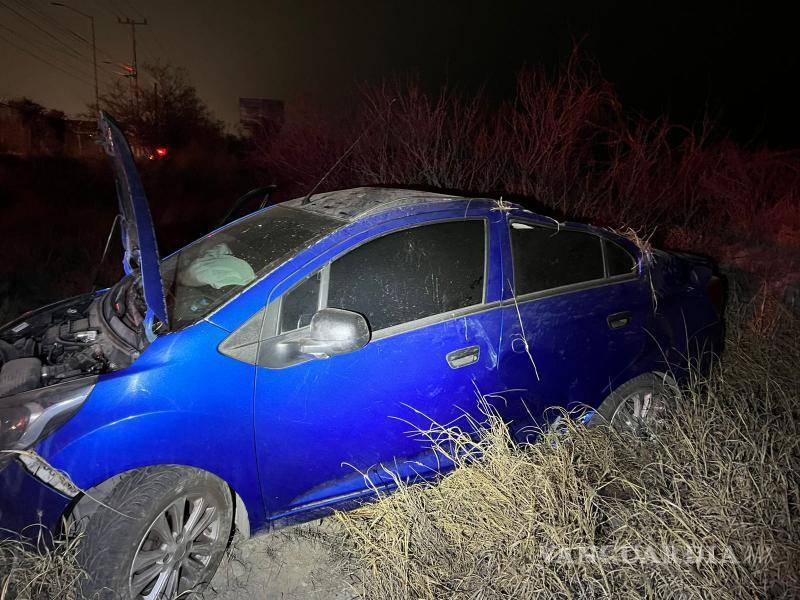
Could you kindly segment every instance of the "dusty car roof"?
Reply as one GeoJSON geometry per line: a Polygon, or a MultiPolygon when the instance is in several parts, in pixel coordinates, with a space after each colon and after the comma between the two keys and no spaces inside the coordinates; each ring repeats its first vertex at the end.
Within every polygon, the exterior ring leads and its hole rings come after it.
{"type": "Polygon", "coordinates": [[[458,200],[469,201],[467,197],[415,190],[373,187],[360,187],[350,189],[314,194],[306,203],[304,198],[298,198],[287,201],[283,205],[298,208],[326,216],[348,221],[354,221],[367,215],[379,213],[396,207],[422,203],[443,202],[458,200]]]}

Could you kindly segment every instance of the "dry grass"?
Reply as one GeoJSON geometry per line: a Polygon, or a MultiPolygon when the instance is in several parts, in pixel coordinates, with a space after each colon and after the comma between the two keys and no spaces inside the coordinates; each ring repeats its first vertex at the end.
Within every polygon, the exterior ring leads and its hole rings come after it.
{"type": "Polygon", "coordinates": [[[25,542],[13,540],[0,540],[0,600],[80,600],[85,597],[81,591],[82,585],[86,578],[85,572],[78,566],[77,557],[81,539],[80,535],[67,535],[60,539],[52,540],[48,531],[41,528],[26,533],[35,540],[25,542]]]}
{"type": "Polygon", "coordinates": [[[781,330],[755,332],[749,324],[758,319],[762,304],[756,301],[733,312],[743,318],[732,328],[727,358],[708,381],[696,380],[676,399],[673,412],[662,428],[638,439],[604,427],[586,428],[568,420],[562,433],[544,433],[538,443],[523,448],[512,445],[503,422],[490,414],[479,443],[455,431],[436,428],[431,432],[442,451],[455,456],[458,467],[438,485],[400,486],[399,491],[382,501],[337,517],[343,533],[341,544],[332,539],[348,572],[365,598],[562,598],[606,597],[695,598],[796,597],[800,592],[800,454],[800,392],[796,370],[799,357],[796,323],[785,320],[781,330]]]}

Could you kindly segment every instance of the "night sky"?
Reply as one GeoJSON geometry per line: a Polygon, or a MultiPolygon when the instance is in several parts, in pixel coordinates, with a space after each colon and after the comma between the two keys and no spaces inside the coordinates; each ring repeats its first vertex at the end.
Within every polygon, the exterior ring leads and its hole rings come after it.
{"type": "MultiPolygon", "coordinates": [[[[158,58],[187,68],[202,97],[218,117],[233,125],[238,121],[238,96],[289,99],[305,96],[330,105],[347,101],[361,82],[375,82],[394,73],[416,73],[431,90],[446,80],[470,89],[483,85],[498,100],[511,90],[515,73],[523,64],[555,66],[569,54],[575,39],[600,63],[604,76],[613,82],[627,105],[652,117],[666,111],[677,121],[691,125],[708,108],[737,139],[787,147],[800,147],[800,95],[798,91],[798,10],[758,3],[542,2],[393,2],[383,1],[295,2],[183,0],[63,0],[67,4],[95,16],[102,71],[101,89],[108,87],[121,69],[112,63],[130,62],[130,29],[116,23],[117,15],[150,22],[138,29],[139,63],[158,58]]],[[[47,106],[76,115],[92,97],[90,48],[70,32],[89,38],[87,20],[45,0],[0,0],[0,98],[26,95],[47,106]],[[30,56],[26,51],[48,60],[48,65],[30,56]]]]}

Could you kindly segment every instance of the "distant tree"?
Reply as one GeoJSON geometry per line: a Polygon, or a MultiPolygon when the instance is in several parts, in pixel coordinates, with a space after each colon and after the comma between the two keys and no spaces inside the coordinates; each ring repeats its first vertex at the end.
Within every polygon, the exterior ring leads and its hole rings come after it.
{"type": "Polygon", "coordinates": [[[128,81],[118,81],[113,90],[100,96],[100,108],[119,121],[138,144],[146,147],[165,146],[176,149],[185,148],[194,143],[204,143],[223,139],[224,131],[222,122],[214,118],[205,104],[199,97],[185,69],[162,63],[147,63],[141,68],[139,94],[134,94],[128,81]]]}
{"type": "Polygon", "coordinates": [[[7,105],[14,108],[27,118],[43,115],[46,109],[40,104],[27,97],[22,97],[20,98],[15,98],[11,99],[6,102],[7,105]]]}
{"type": "Polygon", "coordinates": [[[63,120],[67,117],[64,112],[53,109],[47,109],[43,106],[27,97],[13,98],[5,102],[5,104],[19,111],[25,119],[30,119],[38,117],[44,117],[53,120],[63,120]]]}
{"type": "Polygon", "coordinates": [[[31,149],[36,152],[57,153],[63,151],[66,129],[66,116],[64,112],[53,109],[48,109],[40,104],[26,97],[9,99],[4,104],[17,110],[31,135],[31,149]]]}

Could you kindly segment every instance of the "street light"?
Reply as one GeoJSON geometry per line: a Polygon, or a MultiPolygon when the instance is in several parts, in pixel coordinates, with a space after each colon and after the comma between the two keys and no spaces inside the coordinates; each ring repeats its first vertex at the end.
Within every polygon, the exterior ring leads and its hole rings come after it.
{"type": "Polygon", "coordinates": [[[51,5],[65,8],[74,12],[90,20],[91,27],[94,75],[94,83],[95,105],[97,110],[99,111],[99,98],[98,75],[96,49],[95,24],[93,16],[85,13],[71,6],[58,2],[51,2],[51,5]]]}

